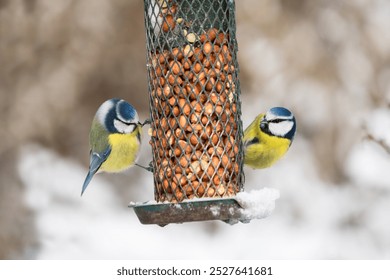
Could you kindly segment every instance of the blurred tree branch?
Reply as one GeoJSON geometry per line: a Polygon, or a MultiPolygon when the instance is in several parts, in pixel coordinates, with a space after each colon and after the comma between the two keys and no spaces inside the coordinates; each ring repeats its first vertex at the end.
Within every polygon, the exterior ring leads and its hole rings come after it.
{"type": "MultiPolygon", "coordinates": [[[[368,132],[366,125],[363,125],[363,129],[365,132],[364,140],[368,140],[376,143],[380,146],[388,153],[390,154],[390,145],[383,139],[379,139],[376,135],[375,137],[372,133],[368,132]]],[[[379,105],[385,103],[387,108],[390,110],[390,101],[386,101],[386,99],[384,95],[382,96],[381,97],[379,105]]],[[[372,93],[374,92],[370,92],[370,96],[373,101],[379,101],[375,99],[375,94],[372,93]]],[[[378,96],[378,95],[376,96],[377,98],[378,96]]]]}
{"type": "Polygon", "coordinates": [[[372,134],[367,132],[366,137],[365,135],[365,139],[372,141],[376,143],[382,147],[386,152],[390,154],[390,147],[383,139],[379,139],[372,135],[372,134]]]}

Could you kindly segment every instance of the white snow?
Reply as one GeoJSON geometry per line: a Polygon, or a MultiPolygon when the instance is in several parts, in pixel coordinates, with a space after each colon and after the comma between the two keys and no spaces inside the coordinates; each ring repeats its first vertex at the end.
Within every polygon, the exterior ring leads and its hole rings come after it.
{"type": "Polygon", "coordinates": [[[266,188],[258,190],[252,190],[248,192],[241,192],[237,194],[236,199],[240,206],[244,208],[242,212],[242,219],[245,220],[260,219],[268,217],[271,214],[275,207],[275,200],[279,198],[280,195],[278,190],[274,189],[266,188]]]}
{"type": "Polygon", "coordinates": [[[220,213],[220,206],[212,206],[211,208],[210,206],[210,211],[211,211],[213,216],[218,216],[220,213]]]}

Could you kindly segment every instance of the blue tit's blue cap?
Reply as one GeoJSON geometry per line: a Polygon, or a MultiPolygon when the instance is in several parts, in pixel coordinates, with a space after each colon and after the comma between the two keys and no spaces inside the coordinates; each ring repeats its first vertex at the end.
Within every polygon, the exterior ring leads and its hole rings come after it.
{"type": "Polygon", "coordinates": [[[283,107],[274,107],[270,109],[269,112],[270,113],[276,116],[287,117],[291,117],[293,116],[292,112],[287,109],[283,107]]]}
{"type": "Polygon", "coordinates": [[[117,104],[117,115],[119,119],[125,122],[130,122],[134,121],[137,117],[137,113],[134,107],[125,101],[123,100],[119,100],[117,104]]]}

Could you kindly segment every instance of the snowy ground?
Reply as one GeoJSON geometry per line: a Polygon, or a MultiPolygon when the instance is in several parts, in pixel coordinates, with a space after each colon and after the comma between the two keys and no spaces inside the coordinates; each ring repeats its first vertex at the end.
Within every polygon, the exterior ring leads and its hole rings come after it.
{"type": "MultiPolygon", "coordinates": [[[[71,160],[62,158],[54,152],[39,146],[31,145],[22,149],[19,165],[19,175],[27,188],[25,199],[30,208],[35,212],[39,243],[32,257],[39,259],[242,259],[375,259],[390,258],[390,221],[388,217],[390,210],[390,158],[378,144],[366,141],[358,144],[352,149],[346,166],[351,182],[345,185],[330,185],[321,181],[315,169],[308,143],[298,137],[286,158],[273,167],[265,171],[246,170],[246,188],[248,192],[266,187],[277,189],[281,192],[274,211],[267,219],[254,220],[250,223],[230,225],[220,222],[192,223],[162,227],[141,225],[133,211],[123,204],[121,198],[112,191],[113,186],[107,180],[108,176],[96,176],[84,196],[80,198],[80,189],[87,170],[71,160]]],[[[137,197],[129,197],[127,201],[148,201],[154,196],[151,188],[136,191],[137,197]]],[[[379,122],[389,122],[390,115],[378,110],[375,114],[379,122]]],[[[140,186],[152,186],[152,176],[144,174],[140,186]]],[[[383,137],[384,130],[371,132],[383,137]]],[[[129,176],[129,187],[134,188],[132,184],[129,176]]]]}

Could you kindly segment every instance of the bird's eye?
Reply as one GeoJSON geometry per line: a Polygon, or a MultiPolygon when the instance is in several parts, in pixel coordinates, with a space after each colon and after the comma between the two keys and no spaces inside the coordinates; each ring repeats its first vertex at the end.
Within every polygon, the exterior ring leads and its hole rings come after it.
{"type": "Polygon", "coordinates": [[[275,119],[268,122],[275,123],[279,123],[285,120],[282,119],[275,119]]]}

